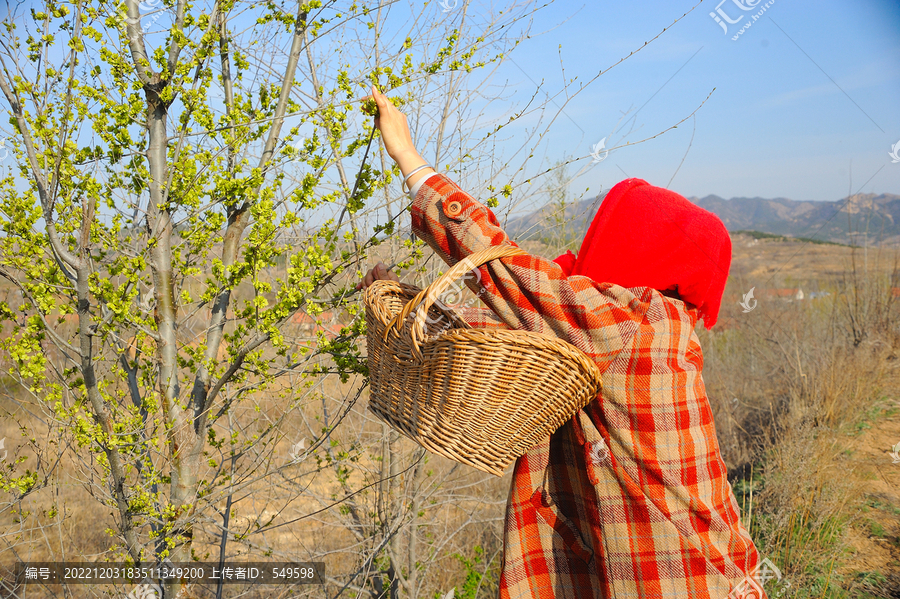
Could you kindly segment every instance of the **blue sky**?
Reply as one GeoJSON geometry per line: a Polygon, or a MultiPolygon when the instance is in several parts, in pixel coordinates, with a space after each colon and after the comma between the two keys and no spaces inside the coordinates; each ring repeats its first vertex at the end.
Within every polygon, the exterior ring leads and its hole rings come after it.
{"type": "MultiPolygon", "coordinates": [[[[698,8],[633,57],[603,75],[565,107],[565,116],[556,122],[542,151],[548,161],[589,154],[592,145],[607,137],[607,148],[622,135],[609,135],[624,112],[630,110],[638,131],[625,139],[633,141],[658,133],[689,115],[715,87],[715,92],[693,119],[651,141],[612,152],[577,179],[572,191],[607,189],[626,176],[642,178],[665,187],[678,169],[670,188],[685,195],[785,197],[798,200],[837,200],[852,192],[900,193],[900,163],[891,163],[890,150],[900,139],[900,3],[878,0],[799,2],[777,0],[736,40],[731,39],[766,2],[761,0],[754,11],[745,12],[728,0],[719,7],[733,20],[746,15],[725,33],[709,13],[715,11],[720,0],[705,0],[698,8]]],[[[562,89],[561,55],[567,78],[589,79],[638,47],[692,7],[693,1],[592,2],[559,0],[539,14],[532,27],[533,37],[516,50],[497,75],[524,94],[534,89],[534,81],[544,80],[550,92],[562,89]]]]}
{"type": "MultiPolygon", "coordinates": [[[[569,102],[536,152],[540,164],[532,164],[529,172],[567,157],[588,156],[593,145],[607,137],[606,147],[655,135],[690,115],[716,89],[692,119],[650,141],[610,152],[603,161],[586,170],[569,188],[577,196],[587,187],[591,195],[627,177],[639,177],[686,195],[785,197],[798,200],[839,200],[851,192],[900,194],[900,163],[892,163],[888,152],[900,141],[900,2],[894,0],[794,2],[775,0],[749,29],[732,39],[767,0],[707,0],[638,53],[604,74],[569,102]],[[710,15],[718,7],[733,20],[743,17],[725,33],[710,15]],[[626,137],[614,130],[625,112],[634,130],[626,137]],[[755,4],[755,11],[741,11],[738,3],[755,4]]],[[[499,68],[491,83],[506,85],[505,105],[492,105],[491,111],[514,111],[531,97],[538,81],[551,95],[563,89],[562,59],[566,77],[587,81],[645,43],[691,8],[696,1],[648,0],[625,2],[558,0],[538,12],[530,29],[532,37],[519,46],[499,68]]],[[[420,9],[454,27],[464,0],[442,0],[454,9],[444,13],[438,0],[431,0],[420,9]]],[[[506,151],[524,142],[528,120],[509,128],[506,151]]],[[[391,15],[399,29],[416,9],[415,2],[391,15]]],[[[485,0],[471,0],[470,11],[484,13],[497,6],[485,0]]],[[[590,162],[589,158],[570,169],[573,173],[590,162]]]]}

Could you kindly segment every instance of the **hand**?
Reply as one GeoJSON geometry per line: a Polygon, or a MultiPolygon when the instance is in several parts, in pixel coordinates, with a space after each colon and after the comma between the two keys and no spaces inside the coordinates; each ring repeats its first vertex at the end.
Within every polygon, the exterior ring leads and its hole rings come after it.
{"type": "Polygon", "coordinates": [[[390,157],[397,161],[399,157],[405,154],[417,154],[411,138],[406,116],[398,110],[388,98],[373,86],[371,95],[367,96],[363,101],[374,99],[378,109],[375,119],[375,125],[380,131],[385,148],[390,157]]]}
{"type": "Polygon", "coordinates": [[[399,277],[394,272],[390,271],[384,263],[379,262],[371,269],[370,269],[361,282],[357,284],[356,289],[358,290],[369,287],[375,280],[389,280],[399,282],[399,277]]]}
{"type": "MultiPolygon", "coordinates": [[[[375,118],[375,125],[380,131],[385,148],[390,157],[396,162],[405,179],[410,172],[426,163],[416,150],[413,144],[405,115],[398,110],[388,98],[373,86],[371,95],[366,97],[363,101],[374,99],[378,108],[378,112],[375,118]]],[[[430,167],[418,172],[406,181],[410,187],[422,177],[434,172],[430,167]]]]}

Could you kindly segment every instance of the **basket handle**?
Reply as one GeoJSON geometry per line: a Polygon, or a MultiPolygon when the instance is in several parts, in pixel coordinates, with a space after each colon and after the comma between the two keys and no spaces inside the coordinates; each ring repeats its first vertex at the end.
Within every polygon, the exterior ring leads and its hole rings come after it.
{"type": "Polygon", "coordinates": [[[495,245],[470,255],[453,265],[449,270],[410,300],[404,307],[391,321],[386,328],[384,335],[385,339],[391,330],[396,329],[398,335],[402,324],[412,311],[417,309],[414,322],[411,328],[411,344],[413,352],[418,359],[422,358],[418,343],[424,338],[424,325],[428,310],[442,293],[446,290],[453,281],[465,273],[490,261],[498,258],[522,255],[527,255],[526,251],[518,247],[510,245],[495,245]]]}

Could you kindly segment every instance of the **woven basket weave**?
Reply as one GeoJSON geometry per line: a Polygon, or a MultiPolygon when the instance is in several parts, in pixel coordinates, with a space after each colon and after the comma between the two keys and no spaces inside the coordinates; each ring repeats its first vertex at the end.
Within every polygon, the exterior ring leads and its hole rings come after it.
{"type": "Polygon", "coordinates": [[[375,281],[365,292],[370,399],[369,409],[387,423],[431,451],[497,476],[515,459],[557,429],[600,392],[600,370],[581,350],[560,339],[517,329],[475,329],[436,300],[457,277],[493,259],[526,253],[513,245],[489,247],[456,264],[425,290],[392,281],[375,281]]]}

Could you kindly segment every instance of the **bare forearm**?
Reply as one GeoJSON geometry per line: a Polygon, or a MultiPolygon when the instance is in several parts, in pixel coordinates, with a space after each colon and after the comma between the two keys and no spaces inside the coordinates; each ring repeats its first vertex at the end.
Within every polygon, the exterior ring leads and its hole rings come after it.
{"type": "Polygon", "coordinates": [[[398,154],[395,158],[408,187],[412,187],[415,183],[424,177],[435,172],[433,168],[430,167],[418,170],[408,179],[409,173],[422,166],[428,164],[419,154],[414,148],[408,150],[398,154]]]}

